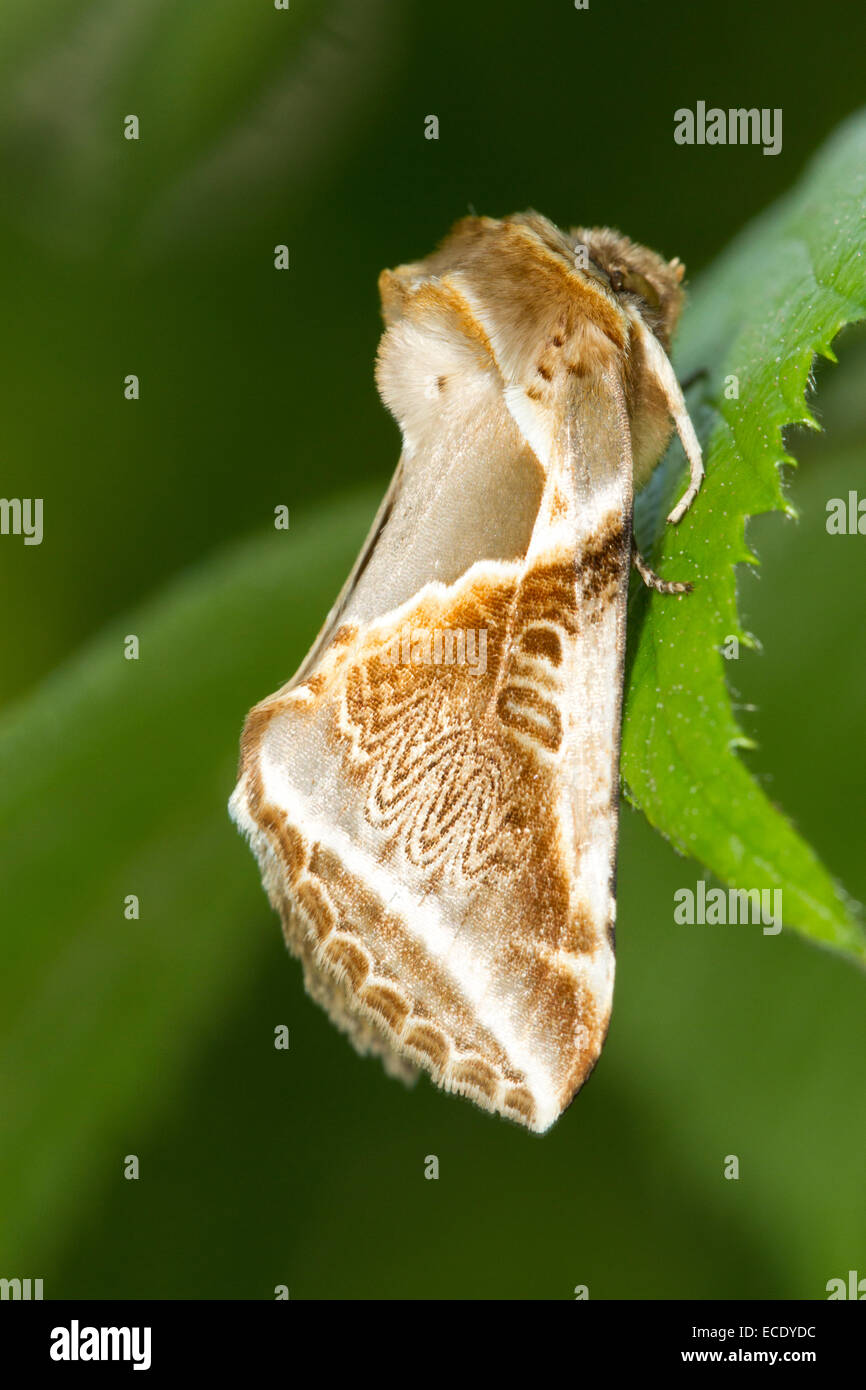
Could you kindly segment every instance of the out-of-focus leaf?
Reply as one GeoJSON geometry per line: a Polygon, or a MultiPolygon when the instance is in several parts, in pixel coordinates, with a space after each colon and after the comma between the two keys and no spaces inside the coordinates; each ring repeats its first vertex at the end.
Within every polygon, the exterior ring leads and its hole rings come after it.
{"type": "Polygon", "coordinates": [[[254,541],[197,574],[102,637],[0,725],[0,876],[6,932],[0,1022],[0,1190],[7,1195],[3,1220],[4,1267],[33,1260],[80,1184],[100,1179],[92,1158],[108,1135],[121,1144],[124,1116],[143,1116],[166,1095],[166,1078],[178,1078],[211,1019],[259,957],[248,923],[263,918],[258,872],[227,815],[226,802],[234,782],[237,735],[249,705],[280,683],[312,637],[360,543],[374,498],[336,504],[304,526],[254,541]],[[140,659],[124,659],[124,638],[138,636],[140,659]],[[139,920],[124,917],[127,896],[140,898],[139,920]]]}
{"type": "Polygon", "coordinates": [[[115,243],[152,256],[177,243],[195,246],[197,258],[216,243],[236,242],[255,207],[266,207],[287,183],[296,190],[296,210],[328,169],[334,154],[351,146],[359,114],[377,95],[377,78],[390,61],[399,29],[381,0],[358,6],[347,0],[307,0],[285,9],[230,0],[210,0],[205,8],[191,0],[111,0],[101,3],[16,7],[2,21],[16,65],[5,74],[0,109],[0,152],[6,165],[6,203],[31,234],[54,245],[61,239],[68,252],[92,255],[115,243]],[[138,138],[125,138],[125,121],[131,115],[139,121],[138,138]],[[38,34],[29,23],[34,9],[39,15],[38,34]]]}

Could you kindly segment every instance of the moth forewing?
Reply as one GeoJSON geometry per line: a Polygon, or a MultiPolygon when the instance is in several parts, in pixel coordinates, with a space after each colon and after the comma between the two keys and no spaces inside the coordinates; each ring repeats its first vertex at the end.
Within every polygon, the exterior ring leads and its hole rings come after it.
{"type": "Polygon", "coordinates": [[[378,387],[402,428],[403,452],[398,473],[345,589],[297,677],[248,716],[232,813],[252,843],[290,948],[302,960],[307,987],[362,1051],[378,1052],[395,1075],[425,1068],[437,1083],[540,1132],[557,1118],[596,1064],[612,1003],[619,753],[627,588],[632,552],[633,446],[644,460],[663,449],[673,412],[682,435],[687,417],[664,349],[678,314],[680,269],[608,231],[581,233],[591,269],[579,269],[575,243],[535,213],[501,221],[466,218],[432,257],[381,278],[387,327],[377,364],[378,387]],[[645,288],[645,306],[629,285],[645,288]]]}

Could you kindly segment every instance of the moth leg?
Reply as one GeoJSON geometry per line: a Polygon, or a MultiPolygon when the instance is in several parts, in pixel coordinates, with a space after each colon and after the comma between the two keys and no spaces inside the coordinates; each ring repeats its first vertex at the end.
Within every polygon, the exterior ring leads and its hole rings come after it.
{"type": "Polygon", "coordinates": [[[637,314],[630,321],[637,336],[641,339],[649,369],[663,394],[690,466],[690,483],[686,492],[667,517],[668,522],[675,524],[681,520],[697,495],[703,479],[704,471],[700,444],[686,407],[681,388],[667,355],[653,332],[646,327],[637,314]]]}
{"type": "Polygon", "coordinates": [[[633,538],[632,543],[632,563],[645,584],[652,589],[665,594],[678,594],[693,591],[693,585],[688,582],[666,581],[656,574],[646,563],[640,553],[633,538]]]}
{"type": "Polygon", "coordinates": [[[700,489],[704,475],[704,471],[701,448],[676,379],[670,369],[673,383],[676,388],[676,396],[672,391],[668,398],[668,404],[690,468],[690,481],[686,492],[668,515],[667,522],[677,524],[690,508],[700,489]]]}
{"type": "Polygon", "coordinates": [[[675,524],[679,522],[692,505],[700,489],[704,474],[700,463],[696,464],[690,457],[690,483],[686,492],[668,516],[667,521],[675,524]]]}

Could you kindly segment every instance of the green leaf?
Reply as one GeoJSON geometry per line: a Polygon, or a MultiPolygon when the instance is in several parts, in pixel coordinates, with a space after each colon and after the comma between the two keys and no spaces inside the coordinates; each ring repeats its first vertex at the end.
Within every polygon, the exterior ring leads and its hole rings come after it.
{"type": "Polygon", "coordinates": [[[779,464],[794,462],[784,450],[782,430],[793,424],[815,424],[804,400],[815,353],[832,358],[831,344],[840,327],[866,316],[866,219],[866,117],[860,115],[842,128],[816,158],[792,193],[745,230],[695,289],[683,321],[677,360],[682,379],[701,367],[709,373],[696,410],[693,391],[690,405],[705,449],[706,481],[695,506],[677,528],[663,526],[669,500],[682,481],[683,457],[677,444],[640,500],[636,525],[641,546],[649,550],[655,537],[654,567],[665,577],[693,581],[694,592],[678,599],[639,591],[632,602],[633,647],[624,718],[623,775],[629,797],[679,850],[704,863],[723,883],[742,888],[782,889],[784,922],[817,942],[847,950],[866,961],[866,942],[858,920],[816,855],[769,799],[736,753],[750,744],[736,721],[726,682],[729,670],[720,648],[730,636],[754,646],[738,619],[735,565],[756,562],[745,541],[745,518],[773,509],[793,513],[781,487],[779,464]],[[738,380],[739,397],[726,398],[731,376],[738,380]]]}

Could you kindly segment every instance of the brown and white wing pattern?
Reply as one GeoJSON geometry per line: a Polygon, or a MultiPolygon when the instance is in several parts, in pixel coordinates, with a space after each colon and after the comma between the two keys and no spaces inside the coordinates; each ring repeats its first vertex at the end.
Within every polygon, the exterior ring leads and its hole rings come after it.
{"type": "Polygon", "coordinates": [[[260,861],[264,883],[310,990],[362,1052],[378,1053],[395,1075],[425,1068],[439,1085],[542,1132],[568,1104],[597,1061],[608,1025],[613,989],[619,744],[633,486],[627,367],[630,320],[611,293],[571,266],[571,243],[540,217],[497,222],[469,218],[433,258],[382,277],[387,328],[377,365],[380,391],[401,425],[405,447],[395,485],[341,600],[298,678],[251,711],[244,730],[240,778],[230,808],[260,861]]]}

